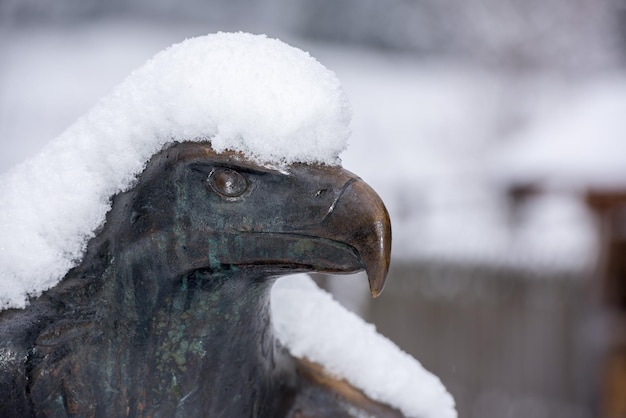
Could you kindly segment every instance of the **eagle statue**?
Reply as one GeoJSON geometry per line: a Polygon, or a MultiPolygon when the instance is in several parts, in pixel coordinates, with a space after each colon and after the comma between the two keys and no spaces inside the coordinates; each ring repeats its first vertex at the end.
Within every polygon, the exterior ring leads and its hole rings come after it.
{"type": "MultiPolygon", "coordinates": [[[[7,289],[0,299],[0,417],[400,417],[412,414],[382,399],[371,399],[364,391],[309,358],[294,356],[276,335],[271,312],[271,289],[278,277],[298,272],[349,273],[365,270],[373,297],[382,291],[390,262],[391,230],[389,216],[380,198],[362,179],[339,166],[337,156],[347,135],[345,100],[332,77],[313,68],[309,56],[275,40],[242,33],[212,35],[179,44],[154,58],[35,158],[0,178],[0,227],[4,228],[0,244],[1,284],[7,289]],[[298,68],[296,78],[316,78],[321,90],[306,89],[275,68],[266,74],[264,69],[277,61],[286,68],[298,68]],[[263,101],[245,94],[262,84],[263,101]],[[199,103],[198,114],[183,111],[199,103]],[[296,105],[311,106],[302,116],[296,105]],[[32,205],[24,208],[24,194],[32,205]],[[296,93],[283,93],[284,85],[296,93]],[[209,80],[198,85],[198,76],[209,80]],[[339,135],[339,144],[328,139],[339,135]],[[208,53],[197,45],[209,45],[208,53]],[[30,178],[23,185],[16,179],[30,178]]],[[[452,400],[446,399],[441,417],[455,417],[452,400]]]]}

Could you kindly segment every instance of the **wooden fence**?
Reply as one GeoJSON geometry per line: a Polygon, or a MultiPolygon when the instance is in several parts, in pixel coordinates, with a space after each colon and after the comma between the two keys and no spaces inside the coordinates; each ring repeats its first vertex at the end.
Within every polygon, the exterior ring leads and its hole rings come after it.
{"type": "Polygon", "coordinates": [[[421,361],[424,366],[439,376],[456,399],[459,416],[463,418],[587,418],[599,416],[601,369],[602,356],[606,349],[607,331],[603,312],[599,306],[591,281],[579,274],[559,272],[541,273],[517,268],[428,262],[393,262],[388,283],[382,297],[367,303],[363,313],[379,330],[421,361]]]}

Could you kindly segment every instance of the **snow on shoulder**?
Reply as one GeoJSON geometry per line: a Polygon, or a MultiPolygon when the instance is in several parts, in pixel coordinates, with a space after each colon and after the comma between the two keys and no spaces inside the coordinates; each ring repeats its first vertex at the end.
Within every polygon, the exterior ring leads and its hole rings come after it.
{"type": "Polygon", "coordinates": [[[344,379],[355,387],[360,389],[371,399],[391,405],[400,410],[406,417],[425,418],[457,418],[454,400],[445,388],[439,378],[424,369],[418,361],[398,348],[394,343],[376,332],[375,328],[344,308],[327,293],[319,288],[306,274],[280,278],[272,289],[272,313],[277,336],[295,357],[304,358],[323,365],[327,371],[344,379]]]}
{"type": "Polygon", "coordinates": [[[25,307],[28,296],[36,296],[54,285],[81,259],[88,240],[104,221],[113,195],[130,187],[151,156],[173,141],[210,141],[217,152],[228,150],[239,151],[258,162],[278,165],[299,162],[335,165],[347,142],[351,112],[347,99],[335,75],[303,51],[264,36],[241,33],[220,33],[186,40],[161,52],[132,74],[64,133],[46,146],[39,155],[19,165],[0,177],[0,309],[25,307]]]}

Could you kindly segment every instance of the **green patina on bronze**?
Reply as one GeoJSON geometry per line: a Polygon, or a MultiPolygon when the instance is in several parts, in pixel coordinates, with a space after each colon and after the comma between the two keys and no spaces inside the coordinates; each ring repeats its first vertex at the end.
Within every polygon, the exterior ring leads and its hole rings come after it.
{"type": "Polygon", "coordinates": [[[351,173],[337,167],[291,165],[286,172],[260,166],[234,153],[215,154],[206,143],[178,143],[154,156],[133,189],[115,196],[104,226],[89,243],[84,260],[58,284],[24,309],[0,312],[0,416],[267,417],[294,416],[351,416],[356,409],[338,395],[311,377],[317,375],[291,357],[273,336],[268,295],[276,276],[303,271],[346,273],[367,270],[373,295],[381,292],[389,262],[390,232],[388,216],[381,201],[371,189],[351,173]]]}

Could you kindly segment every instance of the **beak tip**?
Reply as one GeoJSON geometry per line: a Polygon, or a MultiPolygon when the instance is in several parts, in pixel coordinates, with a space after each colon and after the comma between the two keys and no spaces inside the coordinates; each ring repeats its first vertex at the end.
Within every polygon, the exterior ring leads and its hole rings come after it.
{"type": "Polygon", "coordinates": [[[367,275],[368,273],[368,278],[371,296],[375,298],[379,297],[383,291],[386,279],[387,273],[386,268],[383,274],[371,274],[366,270],[367,275]]]}

